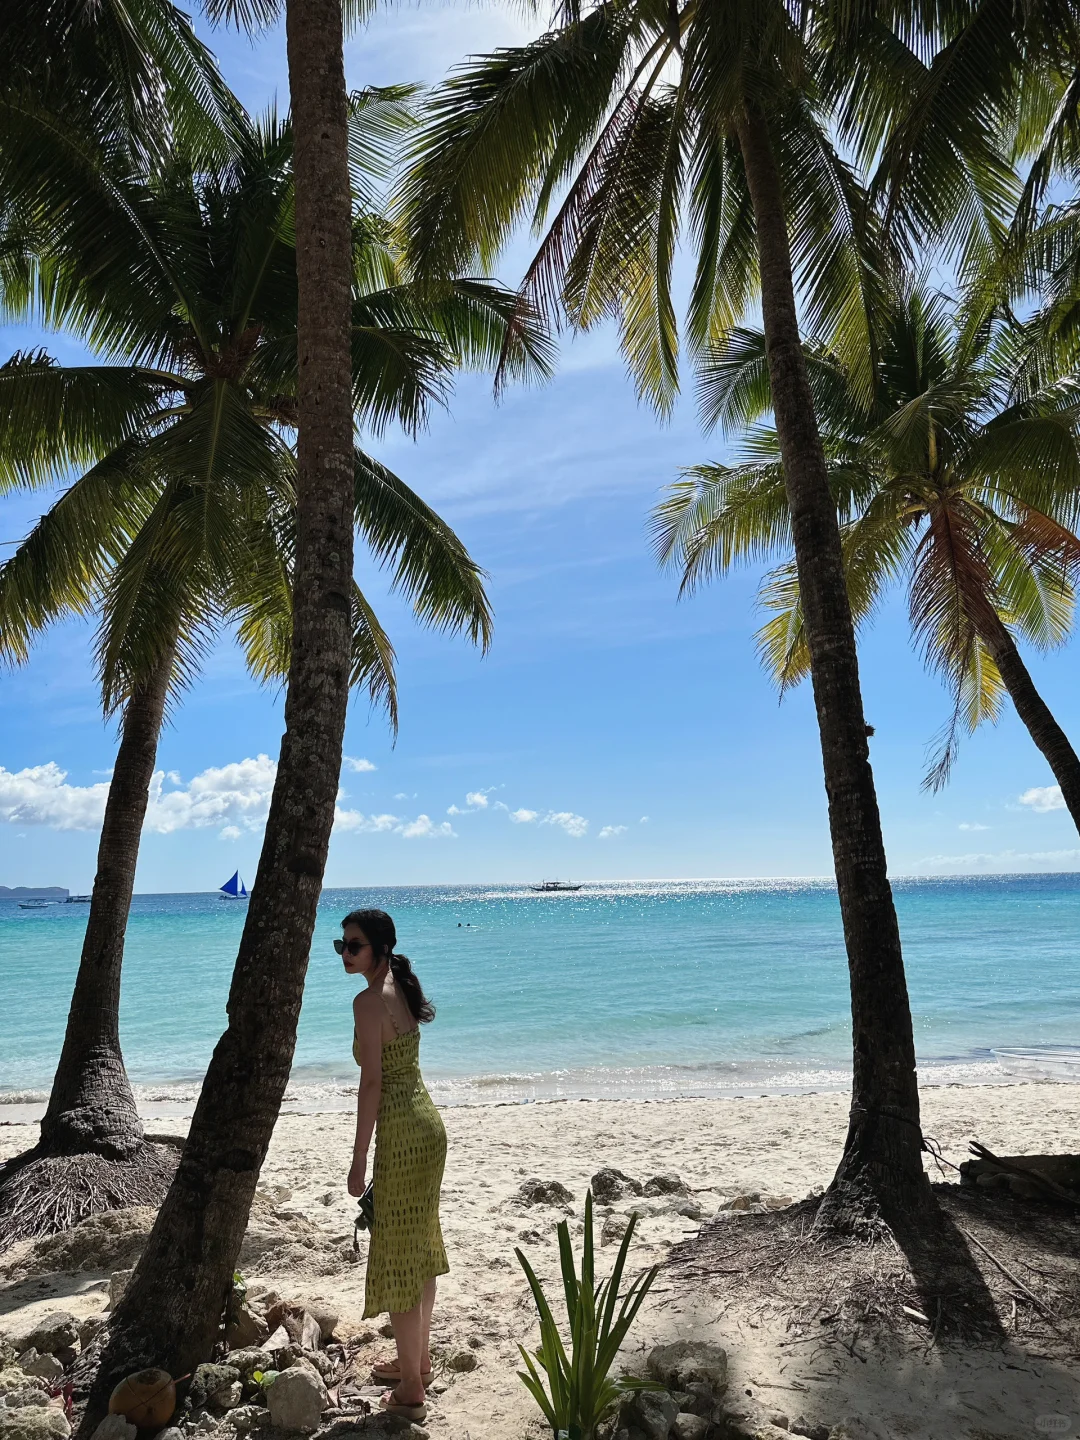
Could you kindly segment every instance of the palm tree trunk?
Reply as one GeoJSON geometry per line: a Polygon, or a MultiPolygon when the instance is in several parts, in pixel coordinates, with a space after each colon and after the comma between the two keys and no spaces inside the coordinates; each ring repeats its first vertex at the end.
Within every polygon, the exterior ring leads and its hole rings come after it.
{"type": "Polygon", "coordinates": [[[1061,791],[1062,797],[1076,827],[1080,832],[1080,760],[1069,740],[1036,688],[1012,637],[996,611],[987,606],[988,613],[979,617],[978,624],[980,636],[991,653],[1020,718],[1027,728],[1034,742],[1045,758],[1061,791]]]}
{"type": "Polygon", "coordinates": [[[838,524],[801,346],[783,196],[768,124],[762,112],[748,107],[736,128],[755,217],[768,367],[789,506],[821,743],[835,869],[849,966],[853,1031],[853,1099],[844,1154],[818,1219],[845,1228],[879,1212],[889,1221],[928,1205],[931,1193],[922,1168],[920,1119],[912,1025],[898,926],[887,869],[862,702],[854,630],[848,602],[838,524]]]}
{"type": "Polygon", "coordinates": [[[307,964],[337,795],[350,675],[353,469],[351,389],[351,222],[341,0],[287,0],[286,26],[295,144],[299,370],[299,448],[293,645],[280,761],[258,869],[228,999],[229,1025],[215,1048],[173,1184],[115,1317],[79,1435],[92,1434],[118,1377],[151,1362],[180,1376],[208,1357],[217,1337],[251,1203],[290,1071],[307,964]]]}
{"type": "Polygon", "coordinates": [[[128,1159],[142,1144],[142,1130],[119,1044],[119,1002],[124,943],[142,831],[173,662],[172,648],[147,683],[134,691],[127,705],[99,841],[97,871],[65,1038],[36,1152],[48,1156],[94,1153],[113,1159],[128,1159]]]}

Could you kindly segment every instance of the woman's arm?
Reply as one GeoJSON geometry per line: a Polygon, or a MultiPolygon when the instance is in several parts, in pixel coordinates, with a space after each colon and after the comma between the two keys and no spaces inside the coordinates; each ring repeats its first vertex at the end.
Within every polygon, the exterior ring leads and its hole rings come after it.
{"type": "Polygon", "coordinates": [[[357,996],[354,1002],[354,1019],[361,1069],[361,1079],[358,1092],[356,1131],[352,1164],[348,1179],[348,1193],[356,1198],[363,1194],[366,1183],[367,1156],[378,1113],[381,1091],[382,1061],[381,1008],[371,1002],[371,991],[357,996]]]}

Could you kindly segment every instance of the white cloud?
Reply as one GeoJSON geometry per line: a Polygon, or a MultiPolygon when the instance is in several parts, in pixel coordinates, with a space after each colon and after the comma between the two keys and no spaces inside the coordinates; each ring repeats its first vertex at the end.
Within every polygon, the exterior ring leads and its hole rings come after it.
{"type": "Polygon", "coordinates": [[[935,855],[922,858],[914,863],[913,871],[921,873],[928,870],[933,873],[946,869],[990,873],[1008,873],[1029,865],[1059,865],[1080,861],[1080,848],[1037,852],[1023,852],[1008,850],[994,853],[986,852],[975,852],[959,855],[935,855]]]}
{"type": "MultiPolygon", "coordinates": [[[[262,754],[221,767],[210,767],[194,777],[188,785],[178,784],[179,776],[159,771],[153,775],[145,823],[147,831],[166,835],[182,829],[218,828],[258,830],[266,820],[277,764],[262,754]],[[165,790],[167,779],[177,788],[165,790]]],[[[109,789],[106,781],[87,786],[69,785],[66,772],[53,762],[12,773],[0,767],[0,819],[11,823],[39,825],[62,831],[99,829],[109,789]]]]}
{"type": "MultiPolygon", "coordinates": [[[[266,821],[278,764],[264,753],[222,766],[206,768],[185,785],[177,772],[155,772],[152,782],[144,829],[161,835],[183,830],[217,828],[222,840],[235,841],[247,833],[260,833],[266,821]]],[[[109,788],[108,782],[79,787],[67,783],[66,773],[54,761],[12,773],[0,766],[0,822],[46,826],[59,831],[100,829],[109,788]]],[[[453,836],[450,825],[435,826],[426,815],[410,823],[393,814],[368,814],[338,806],[335,810],[335,829],[340,833],[397,833],[408,839],[420,836],[453,836]]]]}
{"type": "Polygon", "coordinates": [[[337,808],[335,812],[335,829],[347,833],[383,833],[394,830],[401,822],[397,816],[386,814],[365,816],[362,812],[337,808]]]}
{"type": "Polygon", "coordinates": [[[603,826],[598,835],[598,839],[603,840],[615,837],[627,831],[627,825],[603,826]]]}
{"type": "Polygon", "coordinates": [[[392,797],[398,800],[405,800],[411,798],[416,798],[415,794],[410,797],[406,792],[398,792],[392,797]]]}
{"type": "Polygon", "coordinates": [[[93,830],[101,825],[109,784],[104,782],[84,787],[66,785],[66,772],[52,761],[43,765],[26,768],[18,772],[10,772],[0,766],[0,817],[10,823],[47,826],[59,830],[93,830]]]}
{"type": "Polygon", "coordinates": [[[179,830],[226,826],[252,831],[259,831],[265,823],[278,764],[261,752],[257,757],[248,758],[219,767],[210,767],[194,777],[187,786],[164,792],[165,775],[160,771],[154,776],[145,826],[155,833],[168,834],[179,830]]]}
{"type": "MultiPolygon", "coordinates": [[[[458,816],[488,809],[490,803],[488,797],[497,787],[488,787],[488,788],[466,793],[466,804],[465,808],[458,807],[455,803],[449,806],[446,813],[452,816],[458,816]]],[[[496,801],[497,808],[507,808],[496,801]]]]}
{"type": "Polygon", "coordinates": [[[436,839],[441,838],[457,838],[456,833],[448,822],[434,823],[427,814],[420,814],[415,820],[396,828],[405,839],[420,838],[436,839]]]}
{"type": "Polygon", "coordinates": [[[573,838],[582,838],[587,832],[589,823],[587,819],[572,812],[556,812],[550,811],[540,823],[558,826],[573,838]]]}
{"type": "Polygon", "coordinates": [[[1044,813],[1065,808],[1065,803],[1059,786],[1032,787],[1019,796],[1020,804],[1027,806],[1037,812],[1044,813]]]}
{"type": "Polygon", "coordinates": [[[508,811],[509,819],[516,824],[530,824],[538,821],[543,825],[552,825],[560,827],[572,838],[581,838],[587,833],[589,822],[586,818],[569,811],[556,812],[550,810],[543,814],[539,811],[526,808],[508,811]]]}
{"type": "Polygon", "coordinates": [[[650,817],[648,816],[641,816],[638,824],[644,824],[649,823],[650,817]]]}
{"type": "Polygon", "coordinates": [[[372,772],[376,770],[377,766],[365,758],[356,758],[347,756],[343,756],[343,765],[349,770],[360,773],[372,772]]]}
{"type": "Polygon", "coordinates": [[[427,814],[421,814],[411,821],[388,813],[373,815],[365,815],[360,812],[337,810],[335,828],[341,832],[370,834],[393,833],[405,839],[425,838],[430,839],[457,838],[456,833],[448,822],[436,823],[427,814]]]}
{"type": "Polygon", "coordinates": [[[975,822],[961,822],[958,826],[958,830],[971,832],[976,831],[985,831],[990,828],[983,824],[975,822]]]}

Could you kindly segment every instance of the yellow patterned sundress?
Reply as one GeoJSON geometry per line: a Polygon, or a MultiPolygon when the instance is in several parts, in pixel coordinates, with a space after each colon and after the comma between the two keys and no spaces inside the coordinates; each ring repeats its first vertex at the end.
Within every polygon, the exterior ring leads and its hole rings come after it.
{"type": "MultiPolygon", "coordinates": [[[[439,1201],[447,1144],[445,1128],[423,1082],[419,1067],[419,1028],[398,1035],[382,1047],[382,1079],[373,1169],[374,1219],[367,1260],[364,1318],[407,1311],[419,1304],[426,1281],[449,1271],[439,1220],[439,1201]]],[[[359,1065],[359,1047],[354,1037],[353,1055],[359,1065]]]]}

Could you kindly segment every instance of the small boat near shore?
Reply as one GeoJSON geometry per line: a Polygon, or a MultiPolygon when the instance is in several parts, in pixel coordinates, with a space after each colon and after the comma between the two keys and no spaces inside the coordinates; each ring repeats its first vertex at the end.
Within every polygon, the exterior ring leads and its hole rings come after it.
{"type": "Polygon", "coordinates": [[[47,908],[50,904],[57,903],[44,899],[39,898],[19,902],[19,908],[27,910],[35,910],[47,908]]]}
{"type": "Polygon", "coordinates": [[[1007,1074],[1030,1080],[1053,1080],[1080,1084],[1080,1047],[1070,1046],[1010,1047],[992,1050],[1000,1068],[1007,1074]]]}
{"type": "Polygon", "coordinates": [[[533,892],[543,893],[574,892],[583,889],[582,885],[559,880],[545,880],[538,884],[530,887],[533,892]]]}

